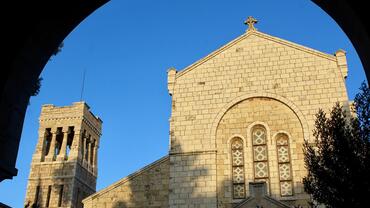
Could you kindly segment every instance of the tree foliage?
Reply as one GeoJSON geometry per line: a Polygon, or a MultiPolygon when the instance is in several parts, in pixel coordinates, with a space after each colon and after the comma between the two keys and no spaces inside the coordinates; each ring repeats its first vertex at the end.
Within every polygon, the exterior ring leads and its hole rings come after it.
{"type": "Polygon", "coordinates": [[[61,51],[64,46],[64,42],[61,42],[60,44],[55,50],[52,54],[52,56],[56,56],[60,51],[61,53],[61,51]]]}
{"type": "Polygon", "coordinates": [[[39,91],[40,91],[41,83],[41,81],[44,79],[41,77],[39,77],[37,81],[32,85],[31,90],[31,96],[35,96],[38,95],[39,91]]]}
{"type": "Polygon", "coordinates": [[[370,89],[364,82],[360,89],[361,92],[357,95],[354,101],[354,108],[355,114],[352,114],[337,103],[330,112],[330,116],[320,109],[316,116],[314,135],[315,137],[315,144],[310,144],[306,141],[304,145],[305,164],[309,174],[303,180],[304,188],[307,193],[311,194],[314,200],[329,207],[341,208],[342,207],[367,207],[370,194],[370,129],[370,89]]]}
{"type": "MultiPolygon", "coordinates": [[[[41,81],[44,79],[41,77],[39,77],[35,83],[34,82],[30,89],[30,95],[33,96],[37,96],[39,94],[41,86],[41,81]]],[[[64,44],[62,41],[61,44],[56,48],[52,54],[52,56],[56,56],[60,51],[61,53],[62,47],[63,49],[64,44]]],[[[52,58],[48,59],[51,60],[51,59],[52,58]]]]}

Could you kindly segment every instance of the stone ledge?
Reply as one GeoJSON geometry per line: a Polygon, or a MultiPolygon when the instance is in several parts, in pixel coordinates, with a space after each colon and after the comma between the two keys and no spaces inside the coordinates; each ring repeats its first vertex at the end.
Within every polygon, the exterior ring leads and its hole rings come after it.
{"type": "Polygon", "coordinates": [[[198,151],[182,152],[173,152],[169,153],[170,156],[175,155],[173,156],[181,155],[179,156],[184,155],[189,155],[204,154],[208,154],[217,153],[217,150],[206,150],[202,151],[198,151]]]}

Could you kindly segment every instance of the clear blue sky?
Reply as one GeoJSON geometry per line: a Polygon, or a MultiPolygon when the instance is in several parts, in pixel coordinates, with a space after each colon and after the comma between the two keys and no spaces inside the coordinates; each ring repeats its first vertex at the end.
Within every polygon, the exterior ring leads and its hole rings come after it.
{"type": "Polygon", "coordinates": [[[99,173],[97,185],[98,191],[138,169],[167,154],[169,127],[168,122],[171,106],[166,84],[166,70],[172,66],[180,70],[244,33],[246,27],[243,23],[247,16],[253,16],[260,21],[256,26],[260,31],[315,49],[331,54],[340,48],[346,50],[349,69],[347,84],[349,99],[353,98],[365,76],[361,63],[351,43],[335,22],[318,7],[308,0],[287,0],[281,1],[269,0],[190,0],[186,1],[174,0],[137,0],[125,1],[113,0],[84,20],[65,40],[63,50],[49,61],[42,73],[43,80],[40,94],[32,98],[26,114],[17,162],[18,176],[0,183],[0,201],[16,208],[23,206],[31,159],[37,141],[38,119],[42,104],[50,103],[58,106],[69,105],[79,100],[81,88],[83,70],[87,69],[83,99],[91,106],[93,113],[101,117],[104,123],[99,152],[99,173]]]}

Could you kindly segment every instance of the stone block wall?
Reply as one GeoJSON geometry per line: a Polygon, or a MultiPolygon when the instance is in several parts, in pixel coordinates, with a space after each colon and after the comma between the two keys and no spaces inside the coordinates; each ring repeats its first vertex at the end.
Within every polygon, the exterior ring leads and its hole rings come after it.
{"type": "Polygon", "coordinates": [[[84,208],[150,208],[148,207],[162,208],[169,207],[168,203],[169,183],[169,157],[167,156],[160,159],[138,171],[126,177],[106,188],[90,196],[83,200],[84,208]]]}
{"type": "Polygon", "coordinates": [[[205,207],[209,208],[217,206],[216,189],[216,151],[199,151],[190,153],[174,154],[170,154],[170,183],[169,190],[170,194],[169,199],[169,203],[170,207],[205,207]]]}
{"type": "MultiPolygon", "coordinates": [[[[192,201],[198,195],[202,195],[201,191],[186,193],[185,184],[181,185],[179,181],[189,182],[185,176],[192,175],[193,169],[197,169],[197,165],[193,167],[187,156],[179,156],[201,152],[216,152],[221,151],[217,145],[226,138],[217,138],[216,133],[220,121],[226,112],[235,105],[247,99],[260,97],[280,101],[282,107],[287,105],[286,109],[276,109],[282,110],[281,115],[290,108],[290,115],[297,114],[292,127],[288,123],[286,128],[290,129],[296,143],[291,145],[292,157],[296,160],[295,183],[297,193],[301,193],[302,187],[298,183],[304,174],[303,161],[297,162],[302,159],[301,145],[304,140],[313,141],[312,131],[314,127],[315,114],[321,108],[328,112],[336,102],[347,104],[348,100],[345,84],[347,68],[343,51],[339,51],[337,56],[327,54],[287,41],[254,30],[249,31],[202,59],[176,73],[171,68],[168,72],[168,88],[172,98],[172,112],[170,122],[170,149],[171,165],[178,166],[183,162],[190,165],[186,166],[182,173],[174,172],[176,168],[170,168],[171,181],[178,181],[178,185],[171,185],[170,200],[171,207],[182,207],[190,206],[190,202],[186,206],[182,206],[184,201],[192,201]]],[[[199,183],[217,183],[217,187],[225,187],[221,179],[216,182],[216,178],[225,176],[224,170],[217,156],[217,175],[210,171],[199,183]]],[[[266,120],[251,114],[246,117],[250,120],[239,120],[244,126],[229,127],[232,129],[244,128],[252,122],[251,117],[257,121],[266,120]]],[[[230,193],[219,193],[221,198],[229,197],[230,193]]],[[[282,129],[283,125],[273,129],[271,134],[282,129]]],[[[271,186],[272,190],[276,190],[276,182],[272,181],[271,186]]],[[[205,169],[212,169],[209,164],[205,169]]],[[[274,109],[267,109],[270,113],[274,109]]],[[[206,202],[201,206],[207,206],[206,202]]]]}

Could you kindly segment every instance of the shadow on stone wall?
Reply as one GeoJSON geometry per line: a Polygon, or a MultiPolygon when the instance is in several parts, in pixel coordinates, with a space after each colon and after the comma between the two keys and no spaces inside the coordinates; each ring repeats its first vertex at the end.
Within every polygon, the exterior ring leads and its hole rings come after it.
{"type": "MultiPolygon", "coordinates": [[[[209,201],[214,201],[215,197],[208,197],[209,193],[200,194],[207,186],[203,179],[201,182],[199,179],[208,175],[209,172],[205,165],[198,164],[198,159],[199,155],[192,154],[185,157],[191,157],[191,160],[185,161],[168,161],[168,163],[174,165],[172,171],[176,171],[177,174],[183,175],[182,179],[185,180],[182,186],[175,190],[170,190],[169,183],[175,182],[175,179],[169,177],[167,182],[161,182],[165,184],[167,192],[165,196],[159,194],[158,186],[160,178],[152,177],[160,173],[156,166],[148,170],[148,175],[141,175],[140,182],[134,180],[140,178],[135,178],[126,182],[99,196],[94,196],[93,202],[91,207],[122,208],[150,208],[169,207],[169,193],[171,192],[180,190],[186,192],[191,199],[191,202],[187,201],[184,203],[199,204],[209,201]],[[165,200],[166,204],[162,204],[165,200]]],[[[178,144],[172,143],[172,146],[176,146],[177,153],[182,152],[182,148],[178,144]]],[[[183,193],[176,193],[177,196],[183,193]]],[[[168,172],[170,168],[168,165],[168,172]]],[[[87,207],[90,208],[89,204],[87,207]]]]}
{"type": "MultiPolygon", "coordinates": [[[[47,180],[39,178],[35,186],[35,191],[27,194],[29,194],[29,199],[25,202],[24,207],[27,208],[37,208],[46,207],[48,196],[49,186],[51,186],[51,189],[49,197],[49,207],[58,207],[59,201],[60,199],[60,204],[62,207],[67,206],[72,206],[70,205],[76,206],[76,202],[71,202],[72,193],[71,192],[72,183],[71,182],[72,178],[62,178],[67,175],[70,176],[73,168],[75,164],[73,163],[68,163],[64,164],[58,163],[54,163],[56,164],[51,164],[47,167],[41,167],[47,169],[47,168],[51,169],[51,173],[50,173],[45,176],[53,176],[47,180]],[[36,187],[38,186],[40,187],[37,202],[36,204],[36,187]],[[61,198],[60,197],[61,185],[63,185],[63,192],[61,198]]],[[[80,202],[81,206],[77,208],[82,208],[82,204],[80,202]]],[[[80,200],[84,199],[81,195],[80,200]]]]}
{"type": "MultiPolygon", "coordinates": [[[[176,184],[178,179],[170,178],[170,183],[175,184],[173,187],[178,189],[168,191],[174,194],[173,195],[174,197],[178,196],[183,197],[187,195],[190,198],[184,201],[187,205],[191,204],[192,206],[199,207],[204,207],[199,204],[217,204],[216,197],[216,193],[210,193],[207,189],[212,187],[212,181],[206,179],[210,174],[209,167],[210,163],[217,162],[211,160],[205,161],[205,158],[201,158],[206,154],[215,154],[213,153],[186,153],[179,142],[177,142],[176,135],[172,135],[174,136],[171,140],[171,151],[170,155],[175,157],[173,160],[183,159],[187,160],[175,161],[170,161],[170,164],[175,166],[171,170],[177,175],[181,175],[180,180],[182,179],[183,184],[180,185],[180,189],[176,184]],[[179,191],[179,193],[174,193],[172,192],[179,191]]],[[[171,200],[176,200],[180,201],[185,199],[174,198],[171,200]]],[[[177,205],[181,207],[181,204],[177,205]]]]}
{"type": "Polygon", "coordinates": [[[65,164],[60,164],[62,165],[58,168],[54,170],[52,175],[54,176],[52,180],[53,187],[52,188],[52,195],[50,199],[50,203],[56,205],[54,206],[58,207],[60,202],[60,206],[68,206],[75,205],[71,200],[72,196],[73,197],[71,192],[72,184],[71,180],[74,180],[71,178],[58,178],[67,175],[71,175],[71,172],[73,168],[76,164],[71,163],[67,163],[65,164]],[[60,197],[61,185],[63,185],[63,192],[61,198],[60,197]]]}
{"type": "MultiPolygon", "coordinates": [[[[178,206],[202,207],[200,204],[214,205],[214,207],[223,208],[231,208],[237,205],[236,204],[226,203],[221,203],[217,201],[217,194],[223,195],[227,191],[232,194],[232,190],[225,190],[225,185],[230,184],[227,188],[231,189],[232,180],[231,176],[221,182],[216,182],[218,193],[213,193],[207,192],[208,185],[204,177],[210,174],[210,171],[206,165],[202,165],[202,161],[201,154],[187,154],[186,158],[191,157],[191,160],[182,160],[170,161],[171,169],[172,172],[182,176],[175,179],[170,177],[169,180],[167,195],[165,201],[170,202],[169,196],[170,192],[174,196],[180,196],[184,198],[189,198],[186,200],[171,197],[171,201],[178,200],[178,206]],[[175,189],[171,190],[169,186],[170,182],[175,189]],[[175,184],[179,182],[179,186],[175,184]]],[[[97,196],[98,200],[94,197],[92,207],[87,207],[90,208],[95,207],[118,208],[150,208],[169,207],[169,203],[165,206],[158,204],[158,192],[154,187],[156,178],[145,178],[149,180],[144,180],[140,183],[132,181],[125,182],[126,186],[122,192],[122,185],[116,187],[107,193],[97,196]],[[125,198],[121,197],[124,195],[126,196],[125,198]]],[[[173,158],[180,157],[183,150],[180,144],[174,139],[171,145],[176,152],[171,152],[170,154],[173,158]]],[[[288,200],[283,202],[290,207],[297,208],[308,207],[307,204],[300,202],[293,202],[288,200]]],[[[246,203],[240,207],[254,207],[262,205],[260,204],[250,204],[246,203]]],[[[302,187],[294,187],[294,189],[302,189],[302,187]]],[[[275,207],[288,207],[286,206],[272,206],[275,207]]],[[[247,197],[251,195],[250,193],[246,193],[247,197]]]]}
{"type": "MultiPolygon", "coordinates": [[[[24,207],[25,208],[40,208],[42,206],[43,194],[41,190],[42,184],[40,178],[36,179],[39,181],[35,184],[38,184],[35,186],[40,186],[40,188],[37,201],[36,200],[36,199],[29,199],[25,202],[24,207]]],[[[35,194],[35,198],[36,198],[36,192],[35,194]]]]}
{"type": "Polygon", "coordinates": [[[119,202],[115,202],[112,207],[113,208],[128,208],[128,207],[125,202],[121,201],[117,201],[119,202]]]}
{"type": "MultiPolygon", "coordinates": [[[[184,173],[183,178],[188,180],[178,186],[175,185],[176,190],[171,190],[168,186],[168,193],[176,191],[181,191],[173,194],[183,197],[189,197],[181,204],[182,199],[171,198],[171,200],[177,200],[181,203],[177,205],[179,206],[201,207],[201,204],[214,205],[214,207],[223,208],[231,208],[237,205],[236,204],[226,203],[219,203],[216,198],[218,194],[226,194],[222,192],[214,193],[207,192],[207,181],[204,181],[204,177],[210,173],[207,167],[198,162],[203,159],[200,154],[191,154],[192,159],[185,161],[170,161],[171,164],[175,166],[170,169],[178,174],[184,173]]],[[[157,193],[150,187],[155,183],[149,180],[142,184],[138,187],[137,183],[129,183],[125,188],[125,194],[129,193],[129,197],[125,199],[121,198],[122,194],[118,193],[120,187],[117,187],[117,190],[113,189],[108,195],[101,195],[102,199],[98,203],[94,203],[92,207],[121,208],[150,208],[169,207],[169,204],[163,206],[156,203],[157,193]]],[[[289,201],[284,202],[286,206],[273,205],[268,202],[259,200],[253,202],[245,203],[239,207],[269,207],[288,207],[287,206],[295,208],[308,207],[297,204],[287,202],[289,201]]],[[[228,183],[232,184],[231,177],[230,180],[224,180],[216,184],[218,191],[228,183]]],[[[177,152],[183,152],[179,143],[172,143],[172,147],[176,147],[177,152]]],[[[170,182],[176,183],[173,178],[169,178],[170,182]]],[[[252,194],[246,193],[248,197],[252,194]]],[[[167,201],[169,201],[169,196],[167,195],[167,201]]],[[[258,199],[264,198],[261,195],[258,199]]],[[[226,190],[228,191],[232,193],[232,190],[226,190]]],[[[175,156],[179,156],[179,154],[175,154],[175,156]]],[[[266,197],[267,199],[271,199],[270,197],[266,197]]]]}

